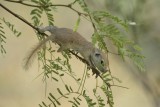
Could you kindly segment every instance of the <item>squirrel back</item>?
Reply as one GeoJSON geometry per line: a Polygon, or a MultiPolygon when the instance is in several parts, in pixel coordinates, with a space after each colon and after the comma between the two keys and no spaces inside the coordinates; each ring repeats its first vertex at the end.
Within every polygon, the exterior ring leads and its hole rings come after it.
{"type": "Polygon", "coordinates": [[[30,64],[29,63],[32,58],[37,51],[39,49],[48,41],[50,40],[58,44],[61,47],[58,50],[58,52],[60,52],[64,50],[71,49],[72,49],[80,53],[84,58],[90,65],[90,66],[94,66],[98,68],[99,70],[103,72],[107,71],[106,69],[107,63],[107,59],[104,54],[103,52],[98,49],[94,47],[92,43],[88,41],[82,36],[77,32],[75,32],[72,30],[68,28],[59,28],[55,26],[49,26],[45,27],[39,27],[39,31],[43,33],[43,32],[48,31],[52,34],[47,38],[38,44],[30,53],[26,59],[27,59],[24,67],[28,68],[30,64]]]}

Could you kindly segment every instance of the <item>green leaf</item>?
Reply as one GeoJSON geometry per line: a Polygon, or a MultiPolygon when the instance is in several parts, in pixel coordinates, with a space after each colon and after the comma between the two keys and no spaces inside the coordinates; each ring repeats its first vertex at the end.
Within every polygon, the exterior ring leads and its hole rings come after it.
{"type": "Polygon", "coordinates": [[[80,81],[81,79],[82,78],[78,78],[77,81],[80,81]]]}
{"type": "Polygon", "coordinates": [[[73,90],[71,86],[70,87],[71,92],[73,92],[73,90]]]}
{"type": "Polygon", "coordinates": [[[58,81],[59,80],[53,77],[51,78],[56,81],[57,83],[58,81]]]}
{"type": "Polygon", "coordinates": [[[83,10],[84,11],[88,13],[90,12],[89,8],[88,8],[83,0],[77,0],[77,1],[83,10]]]}
{"type": "Polygon", "coordinates": [[[6,33],[0,29],[0,32],[4,34],[6,33]]]}
{"type": "Polygon", "coordinates": [[[45,5],[46,4],[45,0],[39,0],[41,3],[45,5]]]}
{"type": "Polygon", "coordinates": [[[6,39],[6,37],[2,34],[0,32],[0,38],[6,39]]]}
{"type": "Polygon", "coordinates": [[[93,15],[95,20],[98,22],[99,22],[99,19],[108,18],[112,19],[114,21],[122,26],[126,29],[128,28],[128,24],[124,21],[115,16],[111,15],[109,12],[103,11],[96,11],[92,12],[93,15]]]}
{"type": "Polygon", "coordinates": [[[143,55],[135,53],[128,51],[128,55],[133,61],[133,62],[138,68],[139,69],[144,72],[145,71],[145,67],[143,59],[145,58],[143,55]]]}
{"type": "Polygon", "coordinates": [[[57,90],[59,93],[60,94],[63,96],[63,95],[59,88],[57,88],[57,90]]]}
{"type": "Polygon", "coordinates": [[[46,107],[48,107],[43,101],[42,104],[46,107]]]}
{"type": "MultiPolygon", "coordinates": [[[[8,27],[14,34],[15,35],[18,37],[21,35],[21,32],[17,31],[14,26],[14,25],[9,22],[8,22],[3,18],[2,20],[8,27]]],[[[5,34],[5,32],[1,30],[0,31],[1,32],[4,34],[5,34]]]]}
{"type": "Polygon", "coordinates": [[[74,97],[73,98],[74,100],[79,106],[80,104],[76,98],[74,97]]]}
{"type": "Polygon", "coordinates": [[[137,45],[134,45],[133,48],[138,51],[141,51],[143,49],[137,45]]]}
{"type": "Polygon", "coordinates": [[[68,102],[72,103],[74,107],[78,107],[78,105],[74,102],[70,100],[68,102]]]}
{"type": "Polygon", "coordinates": [[[17,35],[18,38],[22,33],[20,31],[17,35]]]}
{"type": "Polygon", "coordinates": [[[1,53],[5,53],[6,55],[6,50],[4,48],[2,44],[1,47],[1,53]]]}
{"type": "Polygon", "coordinates": [[[39,1],[35,0],[30,0],[33,2],[37,4],[39,4],[39,1]]]}
{"type": "Polygon", "coordinates": [[[108,100],[109,101],[107,101],[110,107],[113,107],[114,103],[113,98],[112,91],[110,90],[109,89],[104,83],[101,87],[102,90],[105,94],[108,100]]]}
{"type": "Polygon", "coordinates": [[[45,10],[49,12],[50,11],[52,10],[49,8],[45,8],[45,10]]]}
{"type": "Polygon", "coordinates": [[[78,97],[77,99],[80,101],[83,101],[78,97]]]}
{"type": "Polygon", "coordinates": [[[47,16],[49,25],[54,25],[53,21],[54,22],[53,14],[48,12],[51,12],[51,9],[49,8],[45,8],[45,12],[47,16]]]}
{"type": "Polygon", "coordinates": [[[59,101],[50,93],[48,94],[55,100],[58,105],[61,105],[59,101]]]}
{"type": "Polygon", "coordinates": [[[39,104],[39,107],[43,107],[43,106],[39,104]]]}
{"type": "Polygon", "coordinates": [[[54,101],[49,97],[48,98],[52,103],[54,106],[55,107],[56,107],[56,105],[54,101]]]}
{"type": "Polygon", "coordinates": [[[105,73],[103,73],[102,76],[103,78],[107,78],[111,75],[107,72],[105,73]]]}
{"type": "Polygon", "coordinates": [[[72,91],[70,91],[68,86],[66,84],[65,86],[66,90],[70,93],[72,91]]]}
{"type": "Polygon", "coordinates": [[[118,55],[119,53],[122,58],[124,61],[125,57],[124,59],[125,53],[128,51],[124,48],[118,48],[118,55]]]}
{"type": "Polygon", "coordinates": [[[54,70],[51,70],[51,72],[55,73],[56,75],[60,74],[54,70]]]}
{"type": "Polygon", "coordinates": [[[38,26],[40,23],[41,14],[43,13],[43,9],[39,8],[36,8],[32,10],[30,14],[31,16],[32,14],[32,18],[31,19],[33,20],[34,24],[34,26],[38,26]]]}
{"type": "Polygon", "coordinates": [[[83,92],[83,96],[85,99],[88,105],[88,107],[94,107],[96,104],[96,102],[93,102],[91,98],[84,93],[86,92],[83,92]]]}
{"type": "Polygon", "coordinates": [[[99,107],[105,107],[105,105],[104,100],[100,97],[102,96],[98,95],[94,94],[98,102],[99,107]]]}
{"type": "Polygon", "coordinates": [[[67,97],[61,92],[59,88],[57,88],[57,90],[61,96],[62,95],[64,98],[69,98],[67,97]]]}
{"type": "Polygon", "coordinates": [[[64,76],[64,74],[60,74],[60,76],[64,76]]]}
{"type": "Polygon", "coordinates": [[[40,11],[42,10],[35,8],[37,9],[32,10],[30,14],[31,15],[37,15],[40,19],[41,17],[41,15],[43,11],[40,11]]]}
{"type": "Polygon", "coordinates": [[[80,18],[81,20],[80,16],[79,16],[74,27],[73,31],[76,32],[78,28],[80,23],[80,18]]]}
{"type": "Polygon", "coordinates": [[[95,45],[96,44],[98,40],[98,36],[97,33],[94,33],[92,36],[92,43],[95,45]]]}

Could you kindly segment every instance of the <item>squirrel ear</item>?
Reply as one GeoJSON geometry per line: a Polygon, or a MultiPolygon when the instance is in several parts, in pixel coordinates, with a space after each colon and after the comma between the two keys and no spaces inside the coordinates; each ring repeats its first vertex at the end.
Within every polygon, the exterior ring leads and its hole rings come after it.
{"type": "Polygon", "coordinates": [[[94,48],[93,51],[93,53],[99,53],[97,48],[94,48]]]}
{"type": "Polygon", "coordinates": [[[96,48],[93,50],[93,54],[98,57],[99,56],[101,55],[99,49],[96,48]]]}

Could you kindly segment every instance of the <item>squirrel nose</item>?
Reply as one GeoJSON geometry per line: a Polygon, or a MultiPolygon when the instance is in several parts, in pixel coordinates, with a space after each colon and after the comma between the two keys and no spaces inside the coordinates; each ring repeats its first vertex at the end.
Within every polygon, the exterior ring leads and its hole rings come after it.
{"type": "Polygon", "coordinates": [[[104,67],[106,68],[102,68],[100,71],[104,73],[108,71],[109,71],[109,67],[104,67]]]}
{"type": "Polygon", "coordinates": [[[110,70],[108,66],[106,67],[105,68],[103,72],[106,72],[110,70]]]}

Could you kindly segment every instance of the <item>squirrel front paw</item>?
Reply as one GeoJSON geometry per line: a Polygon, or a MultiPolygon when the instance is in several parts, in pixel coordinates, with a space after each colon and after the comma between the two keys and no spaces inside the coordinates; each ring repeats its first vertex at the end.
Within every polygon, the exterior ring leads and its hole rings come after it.
{"type": "Polygon", "coordinates": [[[45,31],[43,26],[38,26],[36,27],[40,33],[44,33],[45,31]]]}

